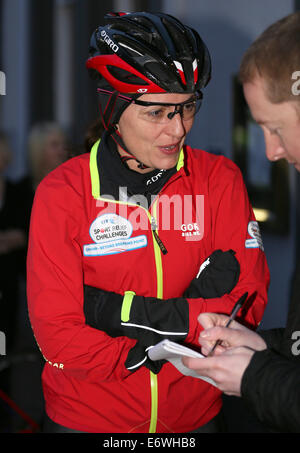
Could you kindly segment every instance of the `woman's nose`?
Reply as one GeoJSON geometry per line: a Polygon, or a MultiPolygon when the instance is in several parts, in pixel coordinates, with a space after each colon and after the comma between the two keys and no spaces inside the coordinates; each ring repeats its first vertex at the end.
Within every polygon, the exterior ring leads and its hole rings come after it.
{"type": "Polygon", "coordinates": [[[175,137],[181,138],[186,135],[187,131],[187,130],[181,115],[179,111],[177,111],[173,113],[169,119],[168,123],[166,123],[166,127],[165,129],[169,135],[171,135],[175,137]]]}

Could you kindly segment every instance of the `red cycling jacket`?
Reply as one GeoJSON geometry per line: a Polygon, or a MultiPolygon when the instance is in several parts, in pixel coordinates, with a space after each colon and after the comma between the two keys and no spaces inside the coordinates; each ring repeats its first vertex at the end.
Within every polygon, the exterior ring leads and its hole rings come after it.
{"type": "Polygon", "coordinates": [[[171,177],[148,209],[139,206],[131,200],[122,201],[102,197],[97,156],[100,148],[96,142],[90,153],[69,160],[48,175],[37,188],[32,212],[27,266],[29,315],[37,342],[46,361],[42,376],[47,415],[57,423],[80,431],[93,432],[177,432],[182,433],[192,431],[211,420],[221,409],[221,391],[202,380],[182,375],[173,365],[167,362],[157,376],[144,367],[131,374],[124,365],[128,353],[137,341],[125,337],[111,338],[107,334],[86,325],[83,310],[83,284],[122,294],[130,289],[138,295],[163,298],[180,297],[198,272],[201,263],[216,249],[233,249],[240,264],[241,270],[239,281],[231,293],[216,299],[188,299],[190,316],[187,344],[197,345],[201,327],[196,319],[201,312],[216,312],[229,313],[237,299],[246,291],[250,294],[257,292],[256,298],[244,319],[254,327],[260,322],[266,305],[269,274],[259,232],[240,172],[233,162],[222,156],[217,156],[185,146],[182,150],[175,174],[171,177]],[[167,253],[163,254],[153,231],[154,225],[167,253]]]}

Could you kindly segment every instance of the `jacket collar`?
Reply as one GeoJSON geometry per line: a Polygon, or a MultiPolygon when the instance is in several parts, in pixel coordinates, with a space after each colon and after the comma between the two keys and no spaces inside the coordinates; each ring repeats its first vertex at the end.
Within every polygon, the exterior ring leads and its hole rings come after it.
{"type": "MultiPolygon", "coordinates": [[[[91,149],[90,154],[90,159],[89,163],[91,183],[92,195],[94,199],[99,199],[101,195],[100,188],[100,176],[99,172],[97,155],[100,147],[101,139],[98,139],[94,144],[91,149]]],[[[176,175],[182,174],[182,172],[185,172],[185,168],[184,164],[185,156],[184,150],[182,147],[179,157],[176,168],[177,172],[173,177],[176,175]]]]}

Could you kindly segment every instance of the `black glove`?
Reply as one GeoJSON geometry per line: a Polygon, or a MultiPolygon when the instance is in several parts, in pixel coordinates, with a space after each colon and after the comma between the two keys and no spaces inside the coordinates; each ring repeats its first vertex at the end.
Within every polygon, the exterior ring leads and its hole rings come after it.
{"type": "Polygon", "coordinates": [[[182,298],[168,299],[166,300],[148,297],[138,296],[131,292],[126,292],[124,296],[111,292],[104,291],[90,286],[84,286],[84,311],[87,324],[105,332],[112,337],[124,336],[141,341],[146,346],[155,344],[165,338],[175,340],[184,340],[188,334],[189,328],[189,309],[187,301],[182,298]]]}
{"type": "Polygon", "coordinates": [[[224,252],[221,250],[216,250],[205,260],[201,266],[197,277],[193,279],[191,283],[183,295],[186,298],[196,298],[201,297],[206,299],[211,298],[217,298],[229,293],[235,286],[238,281],[240,273],[240,266],[238,261],[235,256],[235,252],[231,250],[224,252]]]}
{"type": "Polygon", "coordinates": [[[136,371],[141,366],[145,366],[155,373],[159,372],[162,366],[165,361],[152,361],[148,358],[147,349],[166,338],[176,341],[185,339],[189,330],[189,308],[186,300],[180,298],[164,300],[154,298],[138,296],[131,292],[126,293],[124,297],[118,294],[88,286],[84,286],[84,312],[87,324],[92,327],[96,328],[105,332],[112,337],[125,336],[129,338],[137,339],[138,343],[130,350],[125,363],[126,368],[132,371],[136,371]]]}
{"type": "Polygon", "coordinates": [[[151,347],[144,348],[146,347],[139,342],[134,346],[134,347],[130,349],[127,358],[125,362],[125,366],[129,371],[133,372],[142,366],[144,366],[154,373],[154,374],[158,374],[166,360],[160,360],[152,361],[148,356],[147,352],[151,347]]]}
{"type": "MultiPolygon", "coordinates": [[[[124,297],[122,295],[88,286],[84,286],[84,311],[87,324],[106,333],[112,337],[123,336],[139,340],[137,344],[130,350],[125,365],[129,369],[136,370],[140,366],[146,366],[154,372],[158,372],[165,361],[154,362],[147,357],[147,349],[166,338],[175,341],[183,341],[187,336],[189,329],[189,310],[187,301],[183,298],[178,298],[163,300],[155,298],[138,296],[131,292],[126,293],[124,297]]],[[[230,292],[238,281],[240,268],[232,250],[225,252],[216,249],[203,263],[198,274],[184,294],[185,298],[216,298],[230,292]]]]}

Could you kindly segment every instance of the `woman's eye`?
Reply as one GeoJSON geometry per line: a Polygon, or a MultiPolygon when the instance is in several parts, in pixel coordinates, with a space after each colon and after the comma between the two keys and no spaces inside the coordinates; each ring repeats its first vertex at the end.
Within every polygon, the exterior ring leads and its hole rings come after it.
{"type": "Polygon", "coordinates": [[[161,108],[153,110],[147,112],[147,116],[148,115],[151,117],[155,118],[159,118],[163,117],[165,113],[165,109],[161,108]]]}
{"type": "Polygon", "coordinates": [[[194,111],[196,106],[195,102],[192,102],[184,105],[184,109],[188,112],[194,111]]]}
{"type": "Polygon", "coordinates": [[[164,112],[164,109],[157,109],[155,110],[150,110],[152,111],[148,112],[148,115],[156,117],[163,116],[164,112]]]}

